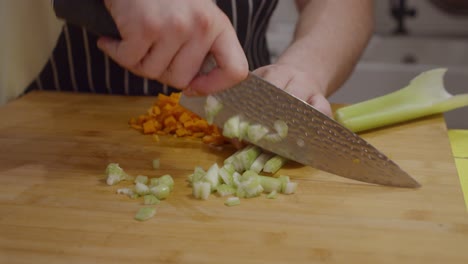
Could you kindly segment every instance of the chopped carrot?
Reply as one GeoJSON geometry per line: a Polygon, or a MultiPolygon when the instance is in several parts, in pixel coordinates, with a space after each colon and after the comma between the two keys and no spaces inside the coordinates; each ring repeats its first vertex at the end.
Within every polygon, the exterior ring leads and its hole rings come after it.
{"type": "Polygon", "coordinates": [[[147,110],[147,113],[134,117],[129,120],[129,126],[145,134],[152,134],[156,142],[159,141],[159,136],[168,135],[172,135],[176,137],[186,137],[202,139],[204,143],[215,145],[221,145],[227,142],[221,133],[219,128],[213,125],[209,125],[207,121],[201,118],[194,113],[186,109],[179,104],[181,93],[173,93],[170,95],[158,94],[157,98],[153,105],[147,110]]]}

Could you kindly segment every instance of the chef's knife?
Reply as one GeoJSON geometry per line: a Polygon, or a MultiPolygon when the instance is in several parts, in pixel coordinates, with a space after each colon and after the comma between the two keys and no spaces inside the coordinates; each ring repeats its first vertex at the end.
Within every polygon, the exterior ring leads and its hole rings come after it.
{"type": "MultiPolygon", "coordinates": [[[[419,188],[420,184],[394,162],[362,138],[300,99],[271,84],[250,72],[246,79],[235,86],[212,95],[223,106],[221,111],[214,117],[214,123],[222,128],[225,122],[233,116],[238,116],[252,124],[260,124],[273,130],[275,120],[282,120],[288,125],[288,131],[287,135],[283,140],[277,141],[262,139],[251,143],[288,159],[340,176],[364,182],[390,186],[419,188]]],[[[119,38],[119,34],[114,22],[104,6],[101,0],[54,0],[53,5],[57,16],[73,24],[85,27],[89,30],[98,34],[119,38]]],[[[206,97],[187,97],[183,95],[180,100],[180,104],[202,117],[206,117],[205,109],[206,97]]]]}

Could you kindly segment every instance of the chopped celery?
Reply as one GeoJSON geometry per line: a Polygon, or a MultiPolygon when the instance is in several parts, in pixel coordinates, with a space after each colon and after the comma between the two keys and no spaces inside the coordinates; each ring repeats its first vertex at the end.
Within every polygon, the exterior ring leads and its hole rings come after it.
{"type": "Polygon", "coordinates": [[[145,221],[151,218],[155,215],[156,211],[156,208],[148,207],[142,207],[144,208],[140,208],[138,212],[136,213],[135,218],[136,220],[141,221],[145,221]]]}
{"type": "Polygon", "coordinates": [[[267,135],[269,131],[268,128],[260,124],[254,124],[249,126],[247,130],[247,137],[250,141],[254,143],[257,142],[267,135]]]}
{"type": "Polygon", "coordinates": [[[240,204],[240,200],[239,197],[231,197],[227,198],[227,199],[224,204],[228,206],[235,206],[240,204]]]}
{"type": "Polygon", "coordinates": [[[242,164],[242,168],[247,169],[249,169],[256,159],[261,153],[262,152],[261,148],[260,148],[256,146],[252,146],[252,147],[248,149],[244,152],[241,152],[237,157],[241,163],[242,164]]]}
{"type": "Polygon", "coordinates": [[[247,136],[249,124],[247,121],[241,121],[239,125],[239,139],[242,140],[247,138],[247,136]]]}
{"type": "Polygon", "coordinates": [[[148,177],[143,175],[138,175],[135,179],[135,183],[139,182],[140,183],[147,184],[148,182],[148,177]]]}
{"type": "Polygon", "coordinates": [[[274,155],[270,153],[263,153],[259,155],[252,164],[249,169],[256,172],[256,173],[260,173],[262,170],[267,160],[268,160],[274,155]]]}
{"type": "Polygon", "coordinates": [[[234,159],[237,155],[238,154],[243,150],[241,149],[238,150],[230,156],[224,160],[224,164],[232,164],[232,163],[234,159]]]}
{"type": "Polygon", "coordinates": [[[260,183],[264,190],[264,191],[269,193],[273,191],[281,191],[282,183],[278,178],[274,178],[269,176],[263,176],[259,175],[260,179],[260,183]]]}
{"type": "Polygon", "coordinates": [[[287,159],[278,155],[275,155],[266,162],[263,168],[263,170],[264,172],[273,174],[277,172],[287,161],[287,159]]]}
{"type": "Polygon", "coordinates": [[[191,185],[193,185],[193,183],[201,181],[205,176],[206,175],[206,171],[204,171],[200,166],[196,166],[198,167],[195,167],[194,172],[193,174],[189,175],[188,179],[191,185]]]}
{"type": "Polygon", "coordinates": [[[295,193],[295,192],[297,188],[297,183],[295,182],[287,182],[283,193],[286,194],[291,194],[295,193]]]}
{"type": "Polygon", "coordinates": [[[200,181],[198,182],[194,182],[192,192],[194,197],[198,199],[207,200],[211,192],[211,187],[210,183],[206,182],[202,182],[200,181]]]}
{"type": "Polygon", "coordinates": [[[215,97],[211,95],[208,95],[206,99],[205,107],[204,108],[205,112],[206,120],[208,123],[208,124],[212,124],[215,116],[222,110],[223,106],[219,100],[215,97]]]}
{"type": "Polygon", "coordinates": [[[219,170],[219,175],[225,184],[229,185],[233,185],[233,178],[232,176],[235,171],[235,169],[233,165],[231,164],[226,164],[221,168],[219,170]]]}
{"type": "Polygon", "coordinates": [[[144,204],[147,205],[152,205],[159,204],[160,202],[160,201],[156,196],[152,194],[148,194],[143,197],[144,199],[144,204]]]}
{"type": "Polygon", "coordinates": [[[117,194],[121,194],[129,196],[133,195],[133,190],[129,188],[119,188],[121,189],[117,189],[117,194]]]}
{"type": "Polygon", "coordinates": [[[153,169],[159,169],[160,167],[160,160],[158,159],[153,159],[152,164],[153,169]]]}
{"type": "Polygon", "coordinates": [[[446,112],[461,107],[468,106],[468,93],[454,96],[446,91],[443,80],[446,69],[434,69],[420,74],[410,81],[409,85],[394,92],[372,99],[338,109],[335,116],[336,120],[354,132],[358,132],[409,120],[433,114],[446,112]]]}
{"type": "Polygon", "coordinates": [[[172,192],[174,185],[174,181],[171,175],[167,174],[162,176],[158,178],[158,184],[156,185],[163,184],[169,187],[172,192]]]}
{"type": "Polygon", "coordinates": [[[227,137],[228,138],[239,138],[240,134],[239,127],[240,121],[240,117],[238,116],[234,116],[230,118],[224,123],[223,130],[223,136],[227,137]]]}
{"type": "Polygon", "coordinates": [[[278,192],[275,190],[273,190],[273,191],[269,193],[266,197],[268,199],[276,199],[277,197],[278,192]]]}
{"type": "Polygon", "coordinates": [[[150,193],[154,194],[156,197],[156,198],[161,200],[165,199],[169,196],[170,192],[170,187],[164,184],[159,184],[150,188],[150,193]]]}
{"type": "Polygon", "coordinates": [[[233,186],[237,188],[240,184],[240,181],[242,176],[239,172],[235,171],[233,174],[233,186]]]}
{"type": "Polygon", "coordinates": [[[136,182],[135,187],[135,192],[139,195],[145,195],[150,193],[150,189],[149,188],[146,184],[140,182],[136,182]]]}
{"type": "Polygon", "coordinates": [[[237,187],[237,196],[243,198],[249,198],[258,196],[263,192],[263,188],[260,183],[260,179],[258,174],[252,171],[247,171],[242,174],[240,181],[237,187]]]}
{"type": "Polygon", "coordinates": [[[211,191],[214,191],[219,184],[219,165],[218,167],[217,163],[214,163],[208,170],[204,178],[204,181],[208,182],[211,186],[211,191]]]}
{"type": "Polygon", "coordinates": [[[276,120],[274,123],[274,128],[279,136],[283,139],[287,136],[288,130],[288,126],[285,121],[281,120],[276,120]]]}
{"type": "Polygon", "coordinates": [[[121,181],[130,179],[129,178],[129,177],[119,165],[120,164],[114,163],[110,163],[106,168],[105,174],[106,172],[107,177],[106,181],[108,185],[114,185],[120,182],[121,181]]]}
{"type": "Polygon", "coordinates": [[[231,195],[236,193],[236,189],[232,186],[225,184],[221,184],[216,187],[216,192],[221,196],[226,196],[231,195]]]}
{"type": "Polygon", "coordinates": [[[269,142],[276,143],[277,143],[283,140],[283,136],[282,138],[278,133],[273,133],[275,134],[269,134],[265,135],[264,139],[269,142]]]}
{"type": "Polygon", "coordinates": [[[282,175],[277,178],[280,180],[281,184],[281,193],[285,193],[287,185],[290,181],[290,180],[289,176],[282,175]]]}
{"type": "Polygon", "coordinates": [[[149,182],[149,186],[151,187],[155,186],[159,184],[159,178],[155,177],[153,178],[151,178],[149,182]]]}
{"type": "Polygon", "coordinates": [[[242,159],[240,158],[243,154],[255,146],[252,145],[249,145],[243,148],[243,149],[234,156],[231,162],[235,169],[235,171],[242,172],[246,169],[243,165],[242,159]]]}

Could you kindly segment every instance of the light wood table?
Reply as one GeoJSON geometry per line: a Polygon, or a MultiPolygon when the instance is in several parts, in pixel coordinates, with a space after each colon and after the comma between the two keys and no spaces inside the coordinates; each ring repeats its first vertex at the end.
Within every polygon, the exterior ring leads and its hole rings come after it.
{"type": "Polygon", "coordinates": [[[293,163],[284,167],[280,173],[289,175],[300,184],[295,195],[281,195],[273,201],[262,197],[242,200],[240,206],[226,207],[223,203],[225,199],[212,195],[208,201],[194,200],[185,179],[198,164],[206,169],[215,162],[221,163],[234,149],[212,149],[195,140],[165,137],[158,143],[128,127],[127,120],[145,111],[153,102],[153,97],[128,97],[59,93],[34,92],[0,108],[0,263],[279,263],[468,263],[468,217],[443,117],[438,115],[362,134],[364,138],[390,157],[422,184],[420,189],[391,188],[357,182],[293,163]],[[104,182],[104,170],[109,162],[117,162],[132,175],[160,176],[169,172],[175,179],[175,189],[168,199],[157,205],[157,215],[144,223],[132,219],[143,203],[115,193],[118,186],[107,186],[104,182]],[[154,171],[151,163],[154,158],[160,158],[161,168],[154,171]]]}

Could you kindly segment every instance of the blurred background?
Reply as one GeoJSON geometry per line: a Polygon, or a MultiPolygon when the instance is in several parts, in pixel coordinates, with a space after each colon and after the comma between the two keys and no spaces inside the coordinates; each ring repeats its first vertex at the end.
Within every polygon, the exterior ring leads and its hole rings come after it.
{"type": "MultiPolygon", "coordinates": [[[[436,68],[448,68],[445,78],[445,87],[452,94],[468,93],[468,0],[375,0],[375,33],[360,62],[351,77],[340,90],[329,99],[333,102],[340,103],[355,103],[397,90],[407,85],[409,81],[423,71],[436,68]]],[[[297,17],[297,13],[293,0],[280,0],[269,30],[270,49],[274,58],[286,47],[291,39],[297,17]]],[[[468,106],[445,114],[448,127],[468,129],[468,106]]]]}

